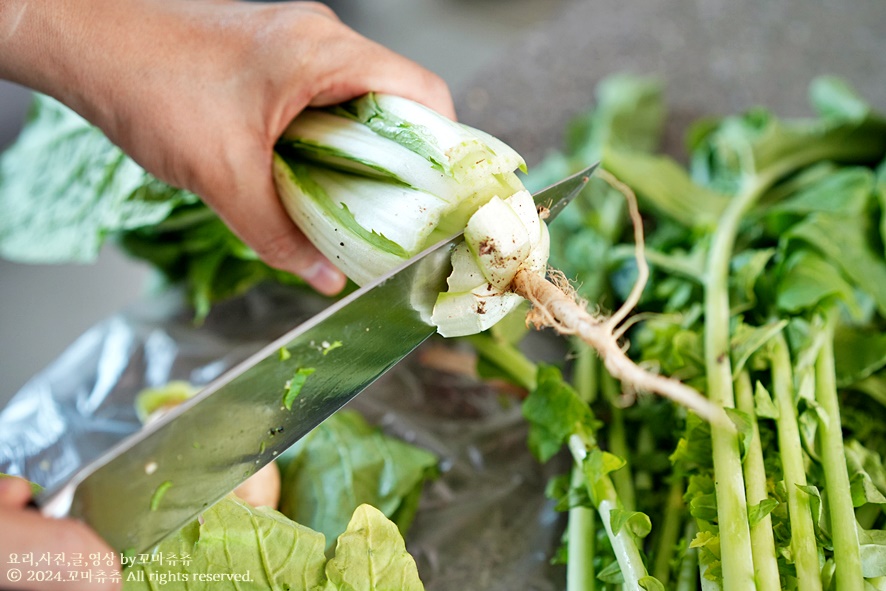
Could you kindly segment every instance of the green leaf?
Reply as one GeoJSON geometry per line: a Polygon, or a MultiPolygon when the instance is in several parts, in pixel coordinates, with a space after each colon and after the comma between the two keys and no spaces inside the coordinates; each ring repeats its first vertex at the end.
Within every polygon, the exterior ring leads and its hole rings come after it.
{"type": "Polygon", "coordinates": [[[813,80],[810,86],[810,101],[815,109],[823,118],[831,120],[855,122],[862,121],[870,114],[870,107],[844,80],[831,76],[822,76],[813,80]]]}
{"type": "Polygon", "coordinates": [[[858,530],[859,546],[862,565],[862,573],[865,578],[879,577],[886,576],[886,531],[882,530],[866,530],[859,527],[858,530]]]}
{"type": "Polygon", "coordinates": [[[622,181],[634,188],[642,202],[650,205],[655,209],[690,228],[708,228],[714,225],[729,202],[726,196],[693,183],[690,178],[676,162],[665,156],[656,156],[619,150],[615,148],[609,148],[604,153],[603,166],[622,181]]]}
{"type": "Polygon", "coordinates": [[[753,505],[749,505],[748,510],[748,517],[750,526],[753,527],[772,512],[779,504],[777,500],[770,498],[762,499],[760,503],[753,505]]]}
{"type": "Polygon", "coordinates": [[[714,557],[718,559],[720,558],[720,541],[719,536],[712,532],[702,530],[697,533],[689,545],[690,548],[695,548],[704,549],[714,557]]]}
{"type": "Polygon", "coordinates": [[[750,444],[754,437],[753,420],[751,416],[744,412],[734,408],[725,408],[724,411],[735,426],[738,431],[741,456],[742,463],[747,455],[750,444]]]}
{"type": "Polygon", "coordinates": [[[738,324],[730,341],[730,347],[733,360],[733,374],[737,375],[744,369],[745,365],[752,355],[764,346],[774,336],[780,333],[789,322],[786,320],[771,322],[762,326],[751,326],[742,322],[738,324]]]}
{"type": "Polygon", "coordinates": [[[643,589],[650,591],[665,591],[665,586],[656,577],[648,576],[641,577],[638,581],[639,586],[643,589]]]}
{"type": "Polygon", "coordinates": [[[344,410],[333,415],[281,456],[281,494],[279,508],[287,516],[324,534],[329,544],[346,529],[348,517],[361,504],[372,504],[397,523],[405,533],[415,516],[415,501],[425,481],[436,474],[437,458],[430,452],[389,436],[369,424],[357,412],[344,410]]]}
{"type": "Polygon", "coordinates": [[[808,495],[813,521],[813,525],[818,544],[827,548],[832,549],[832,543],[828,534],[825,526],[827,518],[825,510],[826,505],[819,488],[813,485],[796,485],[796,487],[808,495]]]}
{"type": "Polygon", "coordinates": [[[874,250],[867,238],[870,234],[871,221],[868,215],[852,216],[831,215],[818,213],[810,216],[803,222],[795,226],[785,235],[788,239],[801,240],[821,252],[832,264],[836,264],[854,284],[873,298],[881,315],[886,315],[886,262],[881,254],[874,250]]]}
{"type": "Polygon", "coordinates": [[[691,515],[699,520],[711,523],[716,523],[718,519],[718,507],[715,493],[695,495],[689,502],[689,510],[691,515]]]}
{"type": "Polygon", "coordinates": [[[886,505],[886,471],[882,463],[882,459],[879,453],[869,450],[857,440],[850,440],[843,446],[850,479],[850,489],[854,507],[859,507],[869,503],[881,505],[886,505]]]}
{"type": "Polygon", "coordinates": [[[838,386],[847,386],[865,379],[886,366],[886,334],[873,327],[857,327],[842,325],[836,329],[834,346],[835,354],[835,365],[838,386]]]}
{"type": "Polygon", "coordinates": [[[786,214],[804,215],[818,212],[842,215],[858,215],[864,213],[870,204],[874,186],[874,174],[870,169],[863,167],[844,167],[838,169],[780,202],[767,208],[767,215],[771,217],[786,214]]]}
{"type": "Polygon", "coordinates": [[[0,255],[15,261],[32,263],[91,262],[96,260],[103,241],[112,234],[161,222],[178,206],[199,201],[194,195],[159,183],[109,141],[101,131],[55,100],[38,94],[35,98],[25,127],[18,139],[3,155],[0,166],[0,255]]]}
{"type": "Polygon", "coordinates": [[[167,557],[190,557],[189,561],[180,560],[177,565],[138,561],[124,573],[126,591],[152,590],[159,576],[179,575],[183,581],[189,581],[188,588],[207,589],[226,588],[241,591],[264,590],[315,591],[326,583],[325,569],[326,561],[323,536],[266,507],[254,508],[232,495],[224,499],[203,513],[200,519],[191,523],[158,545],[154,553],[167,557]],[[240,581],[197,582],[196,575],[213,575],[221,576],[240,576],[240,581]]]}
{"type": "Polygon", "coordinates": [[[624,578],[620,567],[617,561],[613,561],[597,573],[596,578],[603,582],[612,585],[620,585],[624,583],[624,578]]]}
{"type": "Polygon", "coordinates": [[[671,462],[685,470],[690,470],[695,467],[708,468],[713,468],[711,435],[710,424],[691,412],[687,417],[684,434],[679,441],[675,450],[670,457],[671,462]]]}
{"type": "Polygon", "coordinates": [[[267,507],[254,508],[231,494],[206,511],[198,519],[163,541],[154,550],[154,554],[163,557],[163,561],[137,560],[124,572],[124,588],[128,591],[152,590],[169,582],[175,588],[200,589],[227,589],[241,591],[349,591],[379,589],[423,591],[414,559],[406,552],[405,543],[396,526],[375,508],[363,504],[355,510],[346,529],[337,541],[334,557],[327,562],[323,535],[295,522],[267,507]]]}
{"type": "Polygon", "coordinates": [[[691,516],[704,522],[716,524],[718,517],[716,493],[713,478],[707,474],[694,474],[689,477],[684,495],[684,500],[689,507],[691,516]]]}
{"type": "Polygon", "coordinates": [[[875,402],[886,408],[886,378],[878,376],[871,376],[856,382],[854,380],[849,384],[853,389],[863,393],[875,402]]]}
{"type": "Polygon", "coordinates": [[[733,307],[753,307],[757,302],[755,291],[758,282],[776,251],[772,248],[758,249],[753,249],[741,252],[734,257],[731,262],[731,271],[729,281],[735,293],[733,307]]]}
{"type": "Polygon", "coordinates": [[[613,534],[616,535],[624,528],[635,537],[640,538],[645,538],[650,532],[652,528],[652,523],[650,517],[644,513],[636,511],[629,511],[618,508],[610,510],[610,524],[613,534]]]}
{"type": "Polygon", "coordinates": [[[530,427],[528,442],[531,451],[540,461],[545,462],[555,455],[567,441],[570,435],[580,430],[593,430],[594,418],[589,407],[563,379],[561,372],[553,366],[539,365],[536,387],[525,400],[522,406],[523,416],[529,421],[530,427]]]}
{"type": "Polygon", "coordinates": [[[364,504],[356,509],[345,531],[338,539],[334,556],[325,567],[328,582],[323,591],[369,591],[374,590],[423,591],[424,587],[419,577],[415,561],[406,550],[404,541],[394,523],[390,521],[377,508],[364,504]]]}
{"type": "Polygon", "coordinates": [[[567,511],[572,508],[581,507],[593,508],[587,488],[583,483],[579,486],[573,486],[570,474],[562,474],[553,477],[549,480],[545,490],[545,495],[556,502],[555,509],[558,511],[567,511]]]}
{"type": "Polygon", "coordinates": [[[755,410],[756,415],[761,418],[776,419],[780,418],[780,413],[769,392],[762,383],[757,381],[754,394],[755,410]]]}
{"type": "Polygon", "coordinates": [[[850,490],[853,506],[857,508],[869,503],[886,505],[886,497],[877,489],[869,475],[863,472],[858,472],[850,478],[850,490]]]}
{"type": "Polygon", "coordinates": [[[860,310],[853,288],[843,277],[839,269],[823,258],[805,249],[795,253],[786,263],[777,288],[776,302],[779,308],[793,314],[814,309],[825,301],[832,297],[836,297],[843,301],[856,316],[860,315],[860,310]]]}
{"type": "Polygon", "coordinates": [[[878,167],[876,171],[876,185],[875,192],[881,212],[879,229],[881,242],[884,244],[884,250],[886,250],[886,159],[878,167]]]}

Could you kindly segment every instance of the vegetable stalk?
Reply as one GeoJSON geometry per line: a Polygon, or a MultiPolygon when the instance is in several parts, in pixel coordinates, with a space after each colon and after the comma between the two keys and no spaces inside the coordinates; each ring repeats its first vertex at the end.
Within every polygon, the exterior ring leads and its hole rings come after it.
{"type": "Polygon", "coordinates": [[[825,334],[815,364],[815,375],[816,379],[815,396],[823,411],[819,424],[821,443],[821,455],[828,496],[828,506],[831,520],[831,535],[834,547],[834,560],[836,567],[836,591],[860,591],[864,588],[857,530],[844,449],[839,404],[837,396],[833,347],[835,312],[831,312],[823,330],[825,334]]]}
{"type": "MultiPolygon", "coordinates": [[[[596,580],[593,563],[595,540],[595,514],[591,508],[579,505],[569,509],[568,518],[568,546],[569,559],[567,563],[567,591],[596,591],[596,580]]],[[[576,487],[584,486],[584,478],[580,467],[576,464],[572,471],[572,485],[576,487]]]]}
{"type": "Polygon", "coordinates": [[[777,426],[778,441],[791,524],[791,551],[797,574],[799,588],[811,591],[822,589],[818,563],[818,555],[809,497],[801,488],[807,484],[802,444],[798,427],[790,355],[784,338],[780,333],[772,338],[770,351],[773,392],[778,411],[777,426]]]}
{"type": "MultiPolygon", "coordinates": [[[[704,311],[706,326],[704,334],[704,352],[708,398],[716,407],[735,408],[731,360],[729,354],[729,329],[730,313],[728,287],[729,264],[740,221],[745,211],[761,196],[767,184],[755,183],[729,203],[714,232],[708,257],[704,286],[704,311]]],[[[725,591],[754,589],[754,565],[745,491],[737,432],[713,427],[711,432],[720,536],[723,558],[723,578],[725,591]]]]}
{"type": "MultiPolygon", "coordinates": [[[[749,506],[758,506],[769,499],[767,488],[765,467],[759,429],[756,417],[751,381],[747,371],[741,371],[736,382],[736,398],[738,409],[743,412],[750,418],[751,430],[751,438],[747,444],[746,457],[744,463],[744,475],[747,492],[747,499],[749,506]]],[[[780,591],[781,587],[778,569],[771,516],[767,513],[750,526],[750,532],[756,579],[758,591],[780,591]]]]}
{"type": "MultiPolygon", "coordinates": [[[[614,531],[612,525],[612,511],[622,507],[615,488],[608,475],[600,474],[593,483],[586,481],[588,492],[597,509],[614,552],[624,580],[623,587],[624,591],[641,591],[641,579],[648,576],[645,565],[633,534],[624,526],[618,531],[614,531]]],[[[588,451],[596,445],[580,434],[576,433],[569,438],[568,446],[576,463],[583,472],[588,455],[588,451]]]]}

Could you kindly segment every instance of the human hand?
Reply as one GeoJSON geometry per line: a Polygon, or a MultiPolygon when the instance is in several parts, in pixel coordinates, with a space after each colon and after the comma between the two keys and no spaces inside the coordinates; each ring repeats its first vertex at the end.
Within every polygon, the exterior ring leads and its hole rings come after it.
{"type": "Polygon", "coordinates": [[[372,91],[395,94],[421,102],[447,116],[454,117],[453,103],[444,81],[420,66],[363,37],[341,23],[325,5],[309,2],[263,4],[218,0],[60,0],[50,3],[5,0],[0,12],[0,75],[56,97],[99,127],[144,168],[167,183],[196,192],[266,263],[301,276],[321,292],[334,294],[344,285],[345,277],[313,247],[290,220],[279,201],[272,177],[272,149],[289,122],[305,107],[329,105],[372,91]]]}
{"type": "MultiPolygon", "coordinates": [[[[23,589],[39,591],[111,591],[121,588],[121,583],[105,579],[103,583],[94,578],[90,581],[81,579],[78,574],[88,568],[53,564],[33,566],[23,564],[17,565],[8,563],[11,555],[32,553],[37,557],[45,554],[70,556],[77,554],[86,557],[94,553],[100,553],[103,557],[111,553],[117,561],[116,555],[100,538],[83,523],[71,520],[45,518],[36,511],[25,508],[31,496],[30,485],[21,478],[0,478],[0,521],[4,532],[0,539],[0,589],[23,589]],[[39,581],[29,580],[28,572],[52,573],[52,578],[61,580],[39,581]]],[[[103,571],[120,570],[119,562],[113,567],[102,566],[103,571]]]]}

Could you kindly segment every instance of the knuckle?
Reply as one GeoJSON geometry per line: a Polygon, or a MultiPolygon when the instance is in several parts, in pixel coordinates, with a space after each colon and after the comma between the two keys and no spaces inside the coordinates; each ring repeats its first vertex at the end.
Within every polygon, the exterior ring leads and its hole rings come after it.
{"type": "Polygon", "coordinates": [[[255,245],[254,248],[259,257],[266,263],[275,268],[288,270],[295,269],[302,269],[306,266],[306,262],[297,243],[290,234],[283,234],[265,238],[263,241],[255,245]]]}
{"type": "Polygon", "coordinates": [[[325,4],[320,2],[303,2],[302,4],[303,8],[316,13],[326,18],[333,19],[338,22],[339,19],[335,11],[325,4]]]}

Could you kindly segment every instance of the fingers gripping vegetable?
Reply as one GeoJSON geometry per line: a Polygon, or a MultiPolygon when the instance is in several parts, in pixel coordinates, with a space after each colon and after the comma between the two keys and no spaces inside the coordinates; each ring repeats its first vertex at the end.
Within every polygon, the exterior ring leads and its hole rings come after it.
{"type": "Polygon", "coordinates": [[[575,334],[593,346],[603,358],[611,373],[632,388],[660,393],[690,407],[709,420],[715,417],[714,408],[698,392],[676,381],[646,371],[629,360],[618,341],[622,333],[618,327],[638,301],[647,273],[642,254],[642,228],[632,195],[632,217],[637,229],[638,267],[644,270],[629,300],[610,320],[593,317],[574,297],[566,281],[552,283],[544,278],[549,251],[549,234],[531,198],[513,171],[526,168],[521,157],[498,139],[445,118],[420,105],[396,97],[370,94],[338,107],[303,113],[291,124],[278,146],[274,173],[281,199],[290,215],[317,247],[359,285],[392,269],[425,248],[464,229],[465,242],[454,249],[447,292],[439,294],[431,319],[443,336],[473,335],[495,324],[526,297],[536,306],[531,319],[538,326],[549,326],[564,334],[575,334]]]}
{"type": "Polygon", "coordinates": [[[280,140],[274,164],[275,180],[285,208],[309,239],[356,283],[363,284],[387,272],[429,246],[462,230],[473,212],[496,195],[505,199],[523,188],[513,170],[526,167],[517,152],[488,135],[455,122],[413,102],[391,96],[371,94],[326,111],[307,111],[297,117],[280,140]]]}

